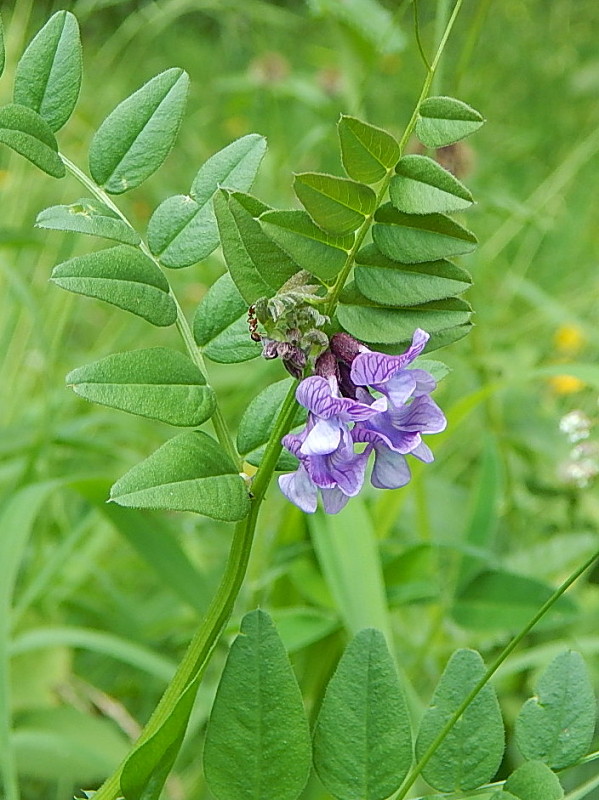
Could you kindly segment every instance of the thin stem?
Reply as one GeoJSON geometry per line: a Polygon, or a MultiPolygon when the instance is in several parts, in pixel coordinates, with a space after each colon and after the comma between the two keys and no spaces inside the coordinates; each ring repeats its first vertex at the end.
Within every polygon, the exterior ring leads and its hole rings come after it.
{"type": "Polygon", "coordinates": [[[419,52],[427,71],[431,71],[431,66],[426,55],[422,42],[420,32],[418,4],[418,0],[413,0],[414,26],[416,40],[419,52]]]}

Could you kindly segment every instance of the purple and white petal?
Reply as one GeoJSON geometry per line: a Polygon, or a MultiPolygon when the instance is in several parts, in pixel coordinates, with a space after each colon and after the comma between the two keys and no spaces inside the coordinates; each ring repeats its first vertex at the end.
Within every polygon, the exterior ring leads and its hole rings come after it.
{"type": "Polygon", "coordinates": [[[366,452],[362,454],[354,455],[349,459],[336,457],[338,454],[333,454],[329,457],[330,467],[330,474],[335,480],[340,489],[348,496],[353,496],[357,495],[362,487],[364,481],[365,471],[369,454],[366,452]]]}
{"type": "Polygon", "coordinates": [[[395,411],[389,411],[387,415],[391,418],[393,426],[406,431],[417,431],[421,433],[438,433],[444,430],[447,424],[445,416],[437,404],[427,394],[415,399],[411,404],[395,411]]]}
{"type": "Polygon", "coordinates": [[[298,387],[296,391],[296,398],[299,403],[317,416],[326,419],[336,414],[336,407],[330,383],[324,378],[320,376],[312,376],[303,380],[298,387]]]}
{"type": "Polygon", "coordinates": [[[377,488],[388,489],[399,488],[406,485],[409,481],[411,476],[410,470],[405,457],[383,446],[375,446],[375,461],[371,479],[371,484],[377,488]]]}
{"type": "Polygon", "coordinates": [[[315,423],[309,432],[300,448],[300,452],[305,455],[320,455],[332,453],[340,444],[342,423],[335,418],[326,419],[320,418],[315,423]]]}
{"type": "Polygon", "coordinates": [[[409,398],[413,395],[417,385],[416,378],[410,370],[401,369],[394,374],[385,384],[379,385],[374,385],[375,389],[382,392],[388,396],[391,402],[395,407],[399,407],[405,404],[409,398]]]}
{"type": "Polygon", "coordinates": [[[370,442],[375,444],[382,443],[398,453],[405,454],[412,452],[421,442],[420,432],[416,431],[408,431],[394,424],[394,416],[401,416],[399,412],[393,413],[389,411],[375,417],[367,422],[357,424],[352,431],[354,441],[370,442]]]}
{"type": "Polygon", "coordinates": [[[304,468],[301,464],[297,471],[279,476],[279,486],[283,494],[293,503],[306,513],[315,513],[317,506],[317,488],[304,468]]]}
{"type": "Polygon", "coordinates": [[[422,395],[431,393],[436,388],[437,383],[433,376],[428,371],[415,368],[408,371],[416,380],[416,386],[413,395],[414,397],[418,397],[422,395]]]}
{"type": "Polygon", "coordinates": [[[342,510],[342,509],[347,503],[350,498],[337,488],[331,489],[324,489],[321,491],[324,509],[327,514],[335,514],[342,510]]]}
{"type": "Polygon", "coordinates": [[[434,460],[434,456],[430,448],[422,441],[415,449],[411,451],[411,455],[416,457],[425,463],[432,463],[434,460]]]}
{"type": "Polygon", "coordinates": [[[410,347],[402,355],[392,356],[372,351],[361,353],[353,360],[351,371],[351,380],[358,385],[371,385],[385,383],[397,372],[413,361],[423,351],[430,336],[421,329],[415,329],[410,347]]]}

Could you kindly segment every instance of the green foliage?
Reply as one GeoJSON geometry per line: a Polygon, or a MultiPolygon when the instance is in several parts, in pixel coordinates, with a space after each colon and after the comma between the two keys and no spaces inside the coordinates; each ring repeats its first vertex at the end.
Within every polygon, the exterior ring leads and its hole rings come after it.
{"type": "Polygon", "coordinates": [[[23,106],[13,104],[0,107],[0,141],[26,158],[43,171],[54,177],[63,177],[65,173],[65,168],[58,154],[58,147],[52,130],[43,118],[33,110],[23,106]]]}
{"type": "Polygon", "coordinates": [[[559,800],[565,795],[556,775],[541,761],[528,761],[520,766],[510,775],[505,784],[505,789],[508,794],[507,800],[509,800],[510,794],[521,800],[559,800]]]}
{"type": "Polygon", "coordinates": [[[296,194],[314,221],[324,230],[330,233],[340,235],[350,234],[363,224],[365,217],[373,214],[377,206],[375,193],[366,185],[350,180],[320,173],[303,173],[295,175],[294,186],[296,194]]]}
{"type": "Polygon", "coordinates": [[[139,234],[113,211],[95,198],[83,198],[72,204],[52,206],[40,212],[36,219],[36,226],[40,228],[84,233],[116,241],[124,244],[137,245],[141,242],[139,234]]]}
{"type": "Polygon", "coordinates": [[[435,161],[425,156],[415,155],[408,155],[401,158],[395,168],[396,175],[391,180],[389,189],[391,201],[399,211],[410,214],[448,213],[463,210],[472,205],[473,199],[469,190],[449,172],[442,167],[435,161]]]}
{"type": "Polygon", "coordinates": [[[352,179],[370,184],[376,183],[384,178],[388,171],[394,167],[398,161],[400,154],[399,146],[394,137],[384,130],[364,122],[354,117],[342,115],[338,124],[338,133],[340,142],[343,165],[347,173],[352,179]]]}
{"type": "Polygon", "coordinates": [[[484,122],[483,117],[474,109],[463,102],[451,97],[432,97],[425,100],[420,107],[418,119],[416,125],[416,133],[420,140],[428,147],[435,148],[447,146],[464,138],[479,129],[484,122]]]}

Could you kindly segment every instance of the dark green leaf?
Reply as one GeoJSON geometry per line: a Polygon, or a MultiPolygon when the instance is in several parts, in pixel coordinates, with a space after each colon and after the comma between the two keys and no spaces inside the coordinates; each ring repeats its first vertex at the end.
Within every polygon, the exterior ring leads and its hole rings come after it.
{"type": "Polygon", "coordinates": [[[263,800],[267,797],[283,800],[296,800],[306,783],[310,772],[310,736],[300,691],[281,641],[269,616],[264,611],[256,610],[246,615],[242,621],[240,633],[232,645],[217,692],[207,730],[204,751],[204,771],[210,791],[219,800],[263,800]]]}
{"type": "Polygon", "coordinates": [[[505,791],[521,800],[559,800],[565,796],[563,790],[556,775],[541,761],[528,761],[520,766],[510,775],[505,784],[505,791]]]}
{"type": "Polygon", "coordinates": [[[203,298],[196,311],[193,326],[195,340],[207,357],[219,363],[237,363],[257,357],[261,352],[261,345],[251,340],[248,328],[247,316],[248,306],[242,297],[229,274],[225,273],[212,286],[203,298]]]}
{"type": "Polygon", "coordinates": [[[212,200],[219,186],[245,191],[251,187],[257,171],[266,150],[266,140],[258,134],[249,134],[233,142],[215,154],[201,167],[194,180],[189,195],[176,195],[165,200],[152,215],[148,227],[148,243],[152,253],[158,257],[165,266],[172,268],[182,268],[203,260],[218,246],[219,238],[212,200]]]}
{"type": "Polygon", "coordinates": [[[353,235],[341,236],[324,233],[312,220],[306,212],[297,210],[289,211],[269,211],[260,216],[260,222],[268,236],[290,256],[299,266],[325,281],[332,281],[343,266],[354,241],[353,235]]]}
{"type": "Polygon", "coordinates": [[[184,110],[189,80],[187,74],[179,68],[172,68],[154,77],[137,91],[118,105],[103,122],[92,139],[89,156],[90,171],[93,179],[109,193],[119,194],[136,187],[157,170],[167,157],[177,136],[184,110]]]}
{"type": "Polygon", "coordinates": [[[382,179],[386,174],[397,162],[400,156],[399,146],[394,137],[382,129],[363,122],[356,118],[342,115],[338,124],[338,131],[341,147],[343,165],[348,175],[355,180],[370,184],[375,183],[382,179]]]}
{"type": "Polygon", "coordinates": [[[418,214],[445,213],[462,210],[468,207],[474,202],[470,191],[448,171],[437,162],[423,155],[408,155],[401,158],[396,167],[396,175],[392,178],[389,189],[391,201],[397,210],[410,214],[418,214]]]}
{"type": "Polygon", "coordinates": [[[58,154],[58,148],[56,140],[50,127],[36,112],[25,106],[13,104],[0,107],[0,141],[26,158],[43,171],[54,177],[63,177],[66,172],[64,165],[58,154]]]}
{"type": "Polygon", "coordinates": [[[421,263],[468,253],[475,249],[478,240],[473,234],[446,216],[441,214],[414,215],[401,213],[390,204],[385,204],[375,214],[376,223],[373,228],[373,238],[380,251],[389,258],[406,263],[421,263]]]}
{"type": "Polygon", "coordinates": [[[330,793],[341,800],[384,800],[398,788],[408,771],[412,761],[412,745],[409,715],[392,659],[387,648],[383,634],[375,629],[367,629],[360,632],[347,647],[329,684],[319,713],[314,734],[314,762],[319,778],[330,793]]]}
{"type": "Polygon", "coordinates": [[[437,148],[446,146],[466,137],[483,125],[484,119],[477,111],[465,103],[454,98],[448,97],[431,97],[424,101],[420,107],[415,131],[419,139],[428,147],[437,148]]]}
{"type": "Polygon", "coordinates": [[[468,289],[472,282],[470,275],[465,269],[445,260],[412,264],[404,264],[390,259],[383,255],[374,244],[369,244],[357,254],[354,274],[356,286],[365,297],[377,304],[406,307],[437,300],[442,300],[459,294],[468,289]]]}
{"type": "MultiPolygon", "coordinates": [[[[504,748],[504,731],[501,713],[495,693],[491,685],[486,684],[462,714],[423,769],[423,777],[435,788],[444,792],[463,791],[476,788],[491,780],[501,764],[504,748]]],[[[485,667],[482,659],[476,651],[463,649],[455,652],[447,665],[421,722],[416,743],[416,756],[420,759],[469,693],[485,674],[485,667]]]]}
{"type": "Polygon", "coordinates": [[[57,131],[66,123],[73,111],[78,98],[82,75],[82,55],[78,23],[76,17],[68,11],[58,11],[53,15],[30,43],[16,66],[14,89],[14,102],[35,110],[47,122],[52,131],[57,131]]]}
{"type": "Polygon", "coordinates": [[[140,241],[140,235],[114,212],[96,199],[82,198],[73,204],[53,206],[46,209],[39,213],[35,223],[37,227],[57,230],[78,232],[97,236],[136,246],[140,241]]]}
{"type": "Polygon", "coordinates": [[[89,400],[142,416],[157,419],[172,425],[190,427],[199,425],[211,416],[215,407],[215,396],[198,367],[185,356],[177,351],[166,348],[158,347],[110,355],[92,364],[73,370],[66,378],[67,384],[71,385],[77,394],[89,400]]]}
{"type": "Polygon", "coordinates": [[[556,657],[540,677],[535,690],[535,695],[524,704],[516,720],[515,731],[518,747],[526,759],[544,761],[551,769],[558,770],[572,765],[587,753],[593,739],[596,717],[596,705],[593,688],[582,655],[573,651],[567,651],[556,657]]]}
{"type": "Polygon", "coordinates": [[[352,233],[364,222],[365,216],[372,214],[376,207],[376,195],[368,186],[351,180],[321,173],[302,173],[295,176],[294,187],[297,196],[317,225],[327,232],[340,235],[352,233]]]}
{"type": "MultiPolygon", "coordinates": [[[[467,323],[432,333],[426,347],[427,353],[450,345],[458,341],[468,335],[472,329],[472,323],[467,323]]],[[[381,343],[370,343],[369,346],[373,350],[390,354],[399,354],[405,351],[411,340],[411,335],[409,338],[393,344],[381,343]]],[[[422,327],[420,324],[416,327],[422,327]]]]}
{"type": "Polygon", "coordinates": [[[220,447],[216,441],[200,430],[181,434],[168,441],[144,461],[134,467],[113,485],[110,500],[127,507],[190,511],[226,521],[235,521],[245,517],[249,509],[249,501],[245,483],[233,463],[220,447]]]}
{"type": "Polygon", "coordinates": [[[164,276],[155,264],[137,249],[125,245],[121,245],[71,259],[56,266],[52,273],[51,280],[69,291],[100,299],[140,316],[157,326],[168,326],[175,322],[177,315],[176,305],[169,293],[169,286],[164,276]]]}

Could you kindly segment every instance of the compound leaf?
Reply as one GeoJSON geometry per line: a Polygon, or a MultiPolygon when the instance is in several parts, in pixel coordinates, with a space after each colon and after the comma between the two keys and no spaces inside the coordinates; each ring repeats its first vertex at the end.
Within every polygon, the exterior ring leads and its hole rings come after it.
{"type": "Polygon", "coordinates": [[[327,232],[340,235],[352,233],[364,222],[365,216],[373,213],[376,207],[376,196],[372,189],[362,183],[326,174],[309,172],[295,175],[294,188],[297,196],[317,225],[327,232]]]}
{"type": "Polygon", "coordinates": [[[341,148],[343,165],[347,173],[352,179],[370,184],[375,183],[382,179],[397,162],[400,156],[399,145],[392,135],[382,129],[366,123],[354,117],[342,115],[338,123],[338,132],[341,148]]]}
{"type": "Polygon", "coordinates": [[[471,193],[461,182],[434,160],[422,155],[408,155],[401,158],[396,166],[396,172],[391,181],[389,189],[391,201],[399,211],[410,214],[450,213],[468,208],[474,202],[471,193]]]}
{"type": "Polygon", "coordinates": [[[60,205],[49,207],[38,214],[35,225],[40,228],[69,231],[94,235],[126,244],[137,245],[140,241],[140,235],[113,211],[96,199],[83,198],[70,205],[60,205]]]}
{"type": "Polygon", "coordinates": [[[436,148],[447,146],[466,137],[482,126],[484,119],[477,111],[462,101],[449,97],[431,97],[424,101],[420,107],[415,130],[417,136],[427,147],[436,148]]]}
{"type": "Polygon", "coordinates": [[[43,171],[54,177],[63,177],[66,172],[64,165],[58,153],[58,146],[52,130],[43,118],[36,112],[26,106],[10,104],[0,108],[0,141],[26,158],[43,171]]]}

